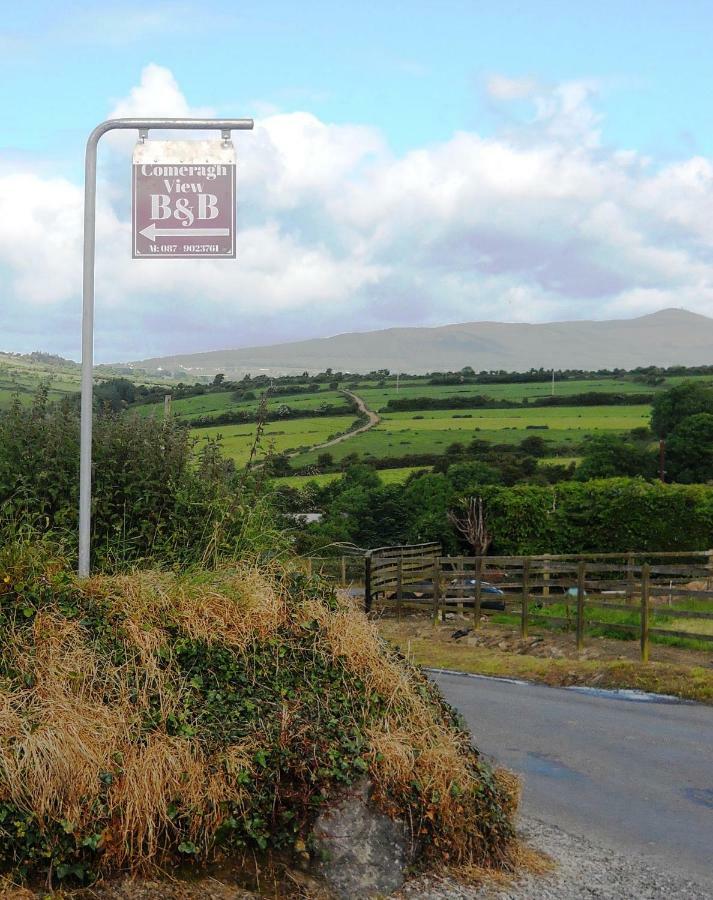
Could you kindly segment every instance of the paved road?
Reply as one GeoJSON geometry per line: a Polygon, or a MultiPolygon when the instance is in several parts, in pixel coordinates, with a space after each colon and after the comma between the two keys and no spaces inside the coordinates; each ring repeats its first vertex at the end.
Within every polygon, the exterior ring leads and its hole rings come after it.
{"type": "Polygon", "coordinates": [[[433,676],[449,701],[463,713],[481,750],[503,765],[524,775],[524,813],[622,852],[654,857],[658,868],[681,872],[710,883],[713,898],[713,707],[672,701],[623,699],[607,693],[586,694],[570,690],[434,672],[433,676]]]}

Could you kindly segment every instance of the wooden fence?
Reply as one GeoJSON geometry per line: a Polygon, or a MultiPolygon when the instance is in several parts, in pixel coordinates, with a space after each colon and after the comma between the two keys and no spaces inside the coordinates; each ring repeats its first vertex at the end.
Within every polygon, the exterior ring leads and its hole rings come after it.
{"type": "Polygon", "coordinates": [[[346,586],[352,584],[362,584],[364,577],[364,552],[344,552],[339,555],[305,557],[303,560],[305,572],[310,575],[318,575],[333,579],[341,586],[346,586]]]}
{"type": "Polygon", "coordinates": [[[705,642],[713,651],[713,625],[708,633],[663,627],[656,619],[713,621],[713,552],[598,554],[580,556],[482,557],[443,557],[437,544],[414,547],[383,548],[365,556],[365,609],[370,612],[375,604],[394,606],[399,615],[405,606],[428,607],[435,622],[450,610],[472,618],[473,628],[480,628],[483,612],[496,611],[519,615],[521,637],[526,638],[531,624],[545,624],[573,628],[579,650],[583,647],[586,630],[596,628],[640,638],[642,660],[648,660],[650,636],[665,636],[705,642]],[[595,611],[635,614],[636,623],[592,618],[595,611]],[[555,616],[546,611],[555,604],[564,606],[564,615],[555,616]]]}

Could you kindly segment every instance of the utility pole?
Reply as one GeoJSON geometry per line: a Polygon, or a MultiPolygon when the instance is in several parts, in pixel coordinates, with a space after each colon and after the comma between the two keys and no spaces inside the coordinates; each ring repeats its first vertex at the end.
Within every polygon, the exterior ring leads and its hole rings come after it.
{"type": "Polygon", "coordinates": [[[552,374],[551,391],[551,395],[554,396],[555,394],[555,371],[553,367],[552,374]]]}

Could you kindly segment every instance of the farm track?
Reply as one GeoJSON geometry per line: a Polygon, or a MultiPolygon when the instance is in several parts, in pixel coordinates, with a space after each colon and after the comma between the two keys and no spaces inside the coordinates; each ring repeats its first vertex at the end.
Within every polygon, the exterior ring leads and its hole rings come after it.
{"type": "Polygon", "coordinates": [[[306,451],[294,451],[288,454],[289,459],[302,455],[306,452],[310,452],[323,449],[341,443],[366,432],[370,430],[380,423],[381,419],[377,413],[368,408],[364,400],[360,397],[352,392],[346,390],[342,392],[356,403],[360,413],[367,415],[368,422],[356,429],[342,434],[328,441],[312,446],[306,451]]]}

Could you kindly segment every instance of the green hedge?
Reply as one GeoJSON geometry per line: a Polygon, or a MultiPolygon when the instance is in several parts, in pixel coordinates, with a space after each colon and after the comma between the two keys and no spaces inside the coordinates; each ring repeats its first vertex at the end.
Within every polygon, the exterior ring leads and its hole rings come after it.
{"type": "Polygon", "coordinates": [[[550,486],[519,485],[512,487],[484,486],[480,492],[485,499],[488,519],[493,539],[491,554],[524,554],[647,551],[706,550],[713,547],[713,487],[705,485],[670,485],[633,478],[613,478],[580,483],[568,482],[550,486]]]}

